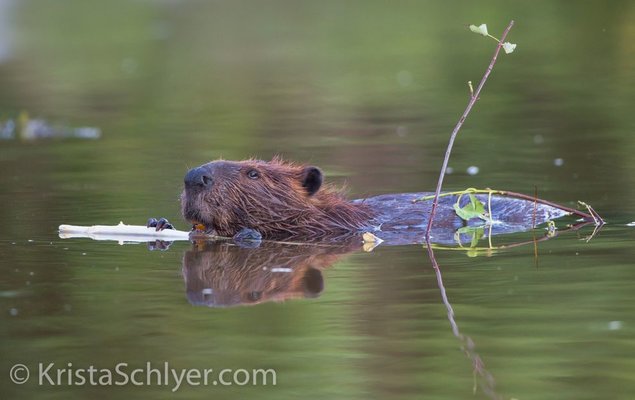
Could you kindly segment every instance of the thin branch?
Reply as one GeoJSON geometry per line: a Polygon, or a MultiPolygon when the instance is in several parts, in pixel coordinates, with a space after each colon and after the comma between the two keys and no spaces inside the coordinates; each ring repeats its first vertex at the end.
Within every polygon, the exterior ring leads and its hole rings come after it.
{"type": "Polygon", "coordinates": [[[442,186],[445,173],[449,160],[452,148],[457,134],[475,103],[479,99],[480,93],[486,82],[496,62],[499,52],[508,33],[514,24],[512,19],[503,33],[490,63],[474,94],[470,96],[470,99],[466,108],[463,114],[459,120],[452,133],[446,151],[445,156],[439,177],[430,216],[426,230],[425,239],[428,243],[430,239],[430,233],[438,204],[438,199],[442,186]]]}

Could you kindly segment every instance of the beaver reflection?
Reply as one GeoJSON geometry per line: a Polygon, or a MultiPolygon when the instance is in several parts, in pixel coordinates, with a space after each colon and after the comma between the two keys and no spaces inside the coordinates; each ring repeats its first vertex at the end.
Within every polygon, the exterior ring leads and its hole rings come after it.
{"type": "Polygon", "coordinates": [[[223,307],[256,304],[271,301],[281,301],[297,298],[310,298],[319,296],[324,289],[324,282],[322,271],[336,262],[340,257],[355,250],[359,245],[330,246],[292,245],[277,243],[262,243],[260,247],[250,248],[242,247],[226,242],[196,242],[191,250],[186,252],[183,259],[183,274],[186,286],[186,292],[189,302],[194,305],[203,305],[211,307],[223,307]]]}

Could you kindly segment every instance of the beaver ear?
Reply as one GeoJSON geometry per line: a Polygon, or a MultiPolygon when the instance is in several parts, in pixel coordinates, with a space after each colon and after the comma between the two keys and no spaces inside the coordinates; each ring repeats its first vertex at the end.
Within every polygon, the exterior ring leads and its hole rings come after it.
{"type": "Polygon", "coordinates": [[[320,188],[322,184],[323,178],[322,173],[319,168],[311,166],[305,168],[302,172],[301,181],[302,179],[302,185],[306,190],[309,196],[314,195],[320,188]]]}

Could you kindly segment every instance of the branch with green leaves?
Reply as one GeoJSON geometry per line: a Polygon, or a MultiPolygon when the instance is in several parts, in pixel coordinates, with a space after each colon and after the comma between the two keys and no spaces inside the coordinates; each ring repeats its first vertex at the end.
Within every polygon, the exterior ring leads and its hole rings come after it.
{"type": "MultiPolygon", "coordinates": [[[[488,33],[487,26],[486,24],[482,24],[478,26],[474,25],[470,25],[469,28],[472,32],[477,33],[490,38],[494,39],[496,42],[500,43],[502,41],[493,36],[488,33]]],[[[509,42],[502,43],[502,47],[506,54],[510,54],[516,49],[517,45],[509,42]]]]}
{"type": "MultiPolygon", "coordinates": [[[[496,49],[488,67],[475,91],[473,90],[470,83],[470,98],[464,112],[455,127],[451,135],[446,151],[443,163],[438,180],[432,207],[430,216],[425,234],[426,243],[430,241],[430,234],[438,204],[438,200],[442,187],[443,181],[448,164],[452,148],[459,131],[474,105],[479,98],[482,90],[495,64],[501,48],[506,47],[505,51],[510,54],[516,47],[516,45],[504,41],[515,22],[512,20],[504,31],[500,40],[494,38],[498,43],[496,49]]],[[[483,24],[478,27],[474,26],[474,30],[470,25],[471,30],[485,36],[490,36],[487,30],[487,26],[483,24]]]]}

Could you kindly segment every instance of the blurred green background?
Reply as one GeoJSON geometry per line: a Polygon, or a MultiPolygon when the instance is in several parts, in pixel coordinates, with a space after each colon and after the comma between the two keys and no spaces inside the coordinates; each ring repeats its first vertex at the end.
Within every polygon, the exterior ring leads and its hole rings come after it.
{"type": "Polygon", "coordinates": [[[630,399],[635,391],[633,228],[624,225],[635,220],[635,117],[635,3],[628,1],[479,1],[28,1],[0,0],[0,124],[25,113],[53,124],[100,127],[102,136],[94,141],[73,138],[0,140],[0,302],[1,398],[139,398],[404,398],[630,399]],[[490,33],[498,37],[511,18],[517,22],[508,39],[519,46],[512,55],[501,55],[480,99],[460,134],[450,163],[454,172],[446,177],[445,188],[488,187],[524,192],[569,205],[580,199],[592,204],[611,224],[588,244],[575,234],[540,244],[538,269],[530,245],[490,257],[467,258],[462,252],[437,254],[462,333],[470,336],[496,382],[494,393],[479,388],[473,396],[472,366],[451,329],[425,252],[418,246],[387,248],[350,256],[325,272],[326,290],[318,299],[270,303],[247,308],[215,309],[189,306],[184,294],[180,260],[189,243],[176,243],[166,252],[148,252],[145,247],[57,238],[58,224],[143,224],[148,217],[165,216],[185,230],[179,215],[178,197],[186,169],[213,159],[269,158],[275,155],[320,166],[331,181],[346,183],[352,196],[433,189],[449,134],[468,101],[467,81],[479,82],[496,43],[469,32],[465,25],[487,23],[490,33]],[[6,371],[15,363],[57,362],[110,367],[120,361],[139,364],[167,361],[179,368],[278,368],[277,387],[185,388],[174,394],[164,387],[43,387],[11,384],[6,371]],[[465,172],[469,165],[480,169],[474,177],[465,172]]]}

